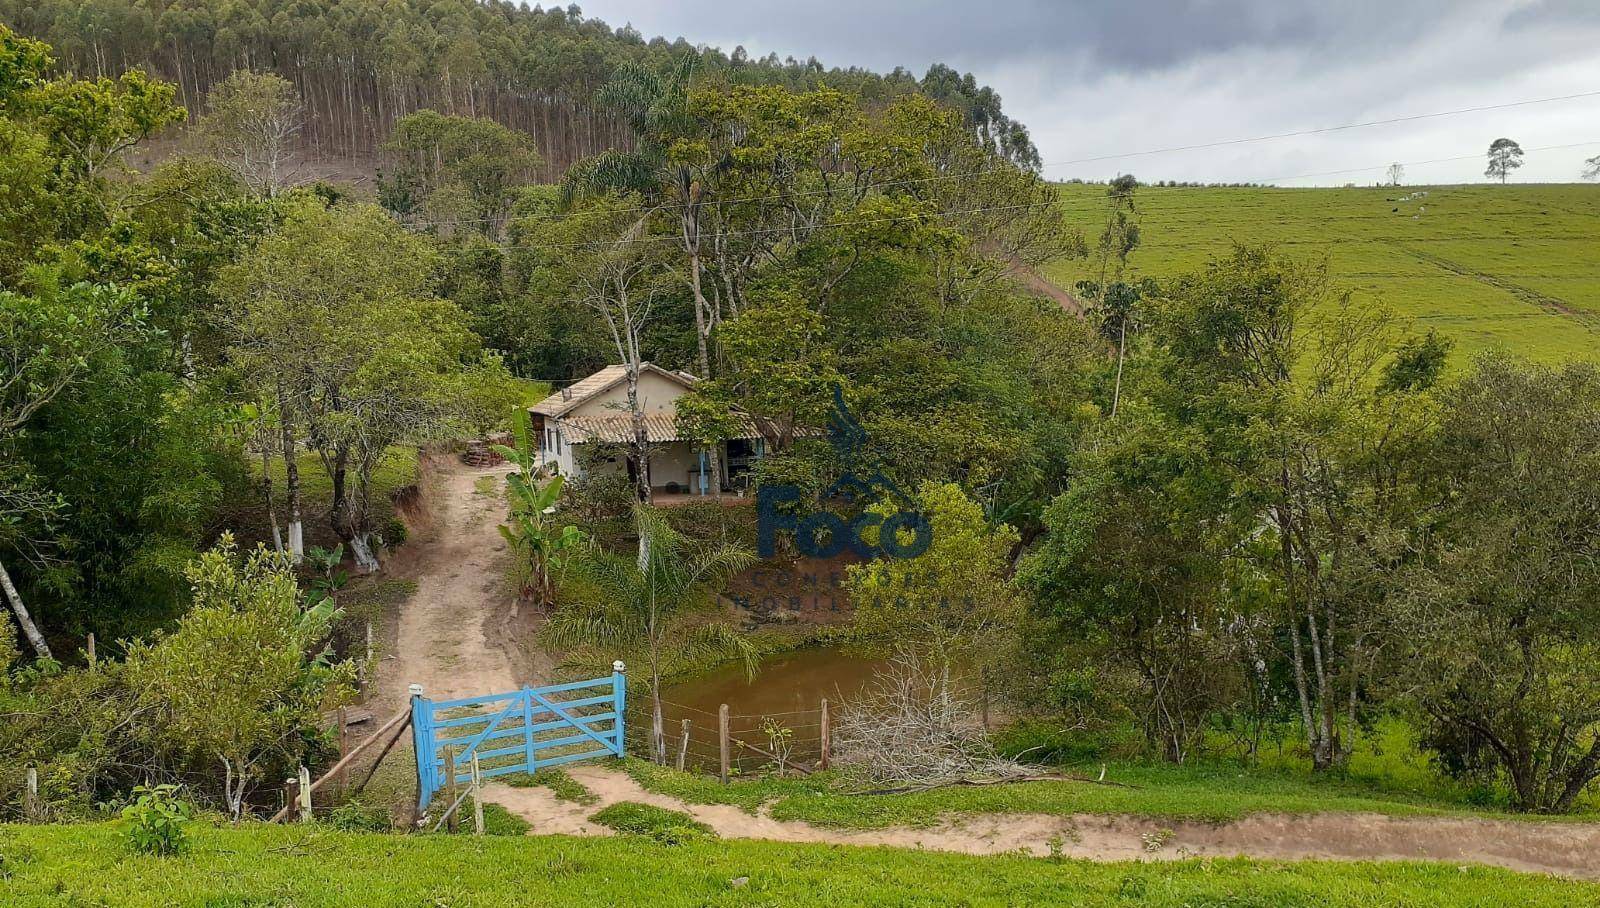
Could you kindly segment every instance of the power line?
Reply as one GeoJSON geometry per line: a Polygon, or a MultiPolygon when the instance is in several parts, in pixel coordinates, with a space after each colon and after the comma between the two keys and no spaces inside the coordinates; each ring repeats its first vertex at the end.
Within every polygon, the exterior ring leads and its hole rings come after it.
{"type": "Polygon", "coordinates": [[[1186,151],[1199,150],[1296,137],[1450,116],[1600,96],[1600,90],[1567,95],[1516,101],[1497,104],[1410,115],[1405,116],[1274,134],[1152,149],[1136,152],[1097,156],[1055,163],[1043,166],[1060,166],[1186,151]]]}

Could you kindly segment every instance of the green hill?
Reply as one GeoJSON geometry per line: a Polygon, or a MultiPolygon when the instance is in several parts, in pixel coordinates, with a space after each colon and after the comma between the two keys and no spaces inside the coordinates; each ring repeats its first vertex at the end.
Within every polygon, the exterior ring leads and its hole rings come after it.
{"type": "MultiPolygon", "coordinates": [[[[1454,339],[1462,359],[1497,346],[1541,361],[1600,360],[1600,185],[1549,185],[1310,189],[1141,187],[1137,197],[1144,241],[1131,260],[1135,274],[1163,278],[1197,267],[1235,242],[1272,242],[1294,255],[1327,256],[1332,274],[1342,284],[1385,303],[1399,313],[1454,339]]],[[[1104,211],[1104,185],[1070,184],[1062,187],[1064,202],[1093,242],[1104,211]]],[[[1091,264],[1078,260],[1057,262],[1044,275],[1066,289],[1088,274],[1091,264]]]]}

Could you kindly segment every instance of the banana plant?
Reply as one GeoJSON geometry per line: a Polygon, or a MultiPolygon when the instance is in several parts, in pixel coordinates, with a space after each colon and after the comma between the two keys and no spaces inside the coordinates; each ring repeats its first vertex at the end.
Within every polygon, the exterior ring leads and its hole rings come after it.
{"type": "Polygon", "coordinates": [[[525,411],[518,409],[513,415],[514,446],[494,445],[493,449],[517,469],[506,476],[509,522],[499,525],[499,531],[518,556],[519,579],[522,593],[543,606],[553,601],[554,578],[566,564],[566,553],[580,545],[585,537],[581,531],[570,525],[556,527],[553,518],[562,486],[562,477],[556,476],[541,484],[530,440],[528,417],[525,411]]]}

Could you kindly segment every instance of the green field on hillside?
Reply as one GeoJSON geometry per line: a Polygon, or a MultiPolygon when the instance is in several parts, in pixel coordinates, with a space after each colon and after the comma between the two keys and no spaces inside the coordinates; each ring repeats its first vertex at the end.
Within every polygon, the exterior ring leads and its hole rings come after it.
{"type": "Polygon", "coordinates": [[[1479,867],[1414,863],[1269,862],[1229,859],[1106,864],[1016,856],[976,857],[890,849],[722,840],[668,846],[638,835],[603,838],[396,835],[337,832],[323,827],[252,825],[240,828],[193,823],[190,850],[175,857],[133,856],[116,824],[0,827],[0,904],[11,906],[107,905],[128,906],[451,906],[560,905],[564,906],[849,905],[1316,906],[1438,905],[1467,906],[1593,904],[1600,895],[1595,885],[1479,867]]]}
{"type": "MultiPolygon", "coordinates": [[[[1225,253],[1232,243],[1272,243],[1294,256],[1327,257],[1333,277],[1365,298],[1379,300],[1424,330],[1431,327],[1456,340],[1459,362],[1495,347],[1549,363],[1578,358],[1600,361],[1600,185],[1539,185],[1313,189],[1140,187],[1136,199],[1142,226],[1142,244],[1130,261],[1135,274],[1163,278],[1202,266],[1211,257],[1225,253]]],[[[1105,186],[1070,184],[1061,187],[1066,208],[1092,244],[1105,218],[1105,186]]],[[[1080,258],[1046,267],[1045,277],[1070,290],[1096,266],[1080,258]]]]}

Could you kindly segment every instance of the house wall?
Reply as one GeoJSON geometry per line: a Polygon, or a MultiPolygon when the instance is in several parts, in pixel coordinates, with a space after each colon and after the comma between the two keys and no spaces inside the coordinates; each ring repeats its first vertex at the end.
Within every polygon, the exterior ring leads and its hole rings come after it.
{"type": "Polygon", "coordinates": [[[669,482],[677,482],[686,492],[697,490],[697,486],[691,482],[690,470],[698,471],[698,460],[690,443],[684,442],[671,442],[659,446],[651,458],[651,485],[656,488],[662,488],[669,482]]]}
{"type": "MultiPolygon", "coordinates": [[[[677,382],[647,371],[641,373],[638,384],[641,411],[645,413],[675,413],[677,399],[689,390],[677,382]]],[[[615,416],[628,414],[627,384],[624,380],[606,391],[594,395],[570,412],[568,416],[615,416]]]]}

